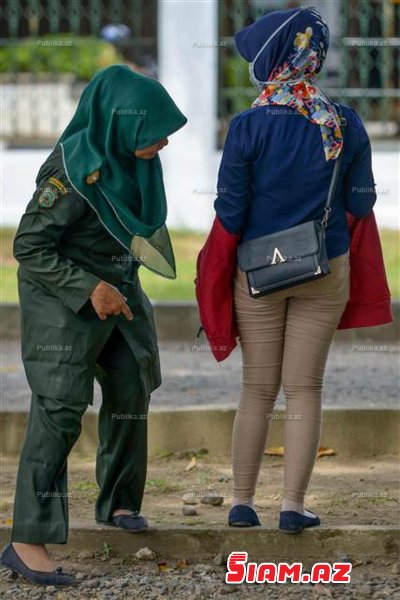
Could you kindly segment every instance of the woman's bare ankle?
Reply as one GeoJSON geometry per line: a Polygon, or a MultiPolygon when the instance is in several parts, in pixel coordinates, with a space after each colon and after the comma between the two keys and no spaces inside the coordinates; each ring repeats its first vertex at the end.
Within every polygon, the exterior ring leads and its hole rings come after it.
{"type": "Polygon", "coordinates": [[[30,569],[41,571],[48,571],[50,572],[54,570],[54,564],[48,553],[46,546],[42,544],[33,544],[17,542],[12,542],[12,546],[19,557],[26,565],[30,569]]]}
{"type": "Polygon", "coordinates": [[[116,509],[112,514],[112,516],[125,515],[130,515],[132,512],[132,510],[126,509],[116,509]]]}

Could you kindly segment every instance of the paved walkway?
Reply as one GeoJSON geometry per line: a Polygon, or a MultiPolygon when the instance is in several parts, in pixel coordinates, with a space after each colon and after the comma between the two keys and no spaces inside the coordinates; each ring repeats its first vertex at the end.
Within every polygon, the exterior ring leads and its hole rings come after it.
{"type": "MultiPolygon", "coordinates": [[[[327,364],[323,406],[346,407],[379,408],[399,407],[400,388],[399,373],[399,344],[378,341],[375,346],[363,342],[343,343],[333,342],[327,364]]],[[[209,405],[224,405],[233,407],[237,405],[239,396],[241,372],[241,361],[240,352],[237,348],[228,360],[218,364],[209,351],[203,338],[196,346],[186,343],[161,343],[160,349],[163,378],[163,385],[152,395],[151,406],[157,408],[167,408],[209,405]]],[[[0,344],[1,370],[1,411],[25,411],[29,409],[30,394],[20,357],[19,340],[2,340],[0,344]]],[[[95,411],[99,408],[100,400],[99,388],[96,384],[95,403],[95,411]]],[[[284,407],[284,398],[281,390],[277,403],[278,407],[284,407]]]]}

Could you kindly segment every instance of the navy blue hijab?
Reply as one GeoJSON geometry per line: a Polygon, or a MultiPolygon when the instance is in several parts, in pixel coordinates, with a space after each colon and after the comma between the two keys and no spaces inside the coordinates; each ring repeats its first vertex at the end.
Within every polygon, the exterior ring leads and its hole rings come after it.
{"type": "Polygon", "coordinates": [[[322,67],[330,42],[329,30],[326,23],[319,13],[312,7],[308,7],[302,10],[298,7],[291,9],[275,11],[268,13],[236,34],[235,39],[236,46],[240,54],[248,63],[252,62],[267,40],[273,36],[268,45],[257,59],[254,68],[255,77],[260,81],[266,82],[275,67],[284,63],[293,51],[293,42],[298,31],[303,31],[309,26],[320,22],[321,24],[316,34],[319,38],[315,40],[320,49],[320,64],[315,73],[319,72],[322,67]]]}
{"type": "Polygon", "coordinates": [[[303,7],[268,13],[235,35],[235,39],[238,51],[249,64],[250,78],[259,90],[261,95],[253,102],[253,107],[269,104],[286,105],[296,109],[301,115],[320,126],[323,150],[327,161],[338,157],[343,146],[343,139],[340,127],[340,120],[335,107],[314,79],[322,68],[329,45],[329,29],[323,18],[315,8],[303,7]]]}

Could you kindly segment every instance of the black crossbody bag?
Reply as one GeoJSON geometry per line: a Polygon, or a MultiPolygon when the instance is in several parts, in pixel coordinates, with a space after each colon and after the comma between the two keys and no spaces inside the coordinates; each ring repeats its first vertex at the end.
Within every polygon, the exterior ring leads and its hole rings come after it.
{"type": "MultiPolygon", "coordinates": [[[[331,204],[336,192],[340,167],[342,160],[343,146],[341,152],[335,163],[322,219],[315,219],[281,231],[249,240],[239,244],[237,254],[239,268],[246,273],[250,296],[256,298],[287,288],[324,277],[330,273],[325,242],[325,231],[331,209],[331,204]]],[[[343,117],[339,106],[340,123],[344,140],[347,120],[343,117]]]]}

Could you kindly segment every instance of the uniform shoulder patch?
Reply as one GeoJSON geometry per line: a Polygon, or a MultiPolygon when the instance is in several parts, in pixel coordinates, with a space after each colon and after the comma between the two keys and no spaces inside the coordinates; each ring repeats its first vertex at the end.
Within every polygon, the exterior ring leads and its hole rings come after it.
{"type": "Polygon", "coordinates": [[[60,181],[54,177],[50,177],[46,182],[41,191],[38,200],[39,205],[43,208],[51,208],[59,197],[66,194],[68,191],[64,184],[60,181]]]}
{"type": "Polygon", "coordinates": [[[62,194],[66,194],[68,191],[67,189],[61,181],[54,177],[50,177],[48,181],[51,184],[58,188],[62,193],[62,194]]]}

